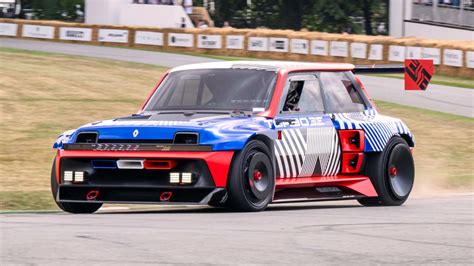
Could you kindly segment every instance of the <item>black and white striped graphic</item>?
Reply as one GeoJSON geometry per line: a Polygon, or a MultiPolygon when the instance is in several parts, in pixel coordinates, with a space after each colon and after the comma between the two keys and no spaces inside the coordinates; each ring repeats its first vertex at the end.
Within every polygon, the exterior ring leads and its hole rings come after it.
{"type": "Polygon", "coordinates": [[[322,127],[320,128],[310,128],[288,129],[282,130],[282,135],[281,140],[275,140],[275,153],[277,165],[277,176],[284,178],[318,176],[328,176],[337,174],[340,167],[340,152],[338,135],[336,130],[332,127],[322,127]]]}
{"type": "Polygon", "coordinates": [[[371,109],[361,113],[344,113],[334,114],[336,123],[338,123],[338,129],[363,129],[365,133],[365,138],[367,142],[366,151],[383,151],[386,144],[394,135],[402,134],[406,134],[412,138],[414,138],[405,124],[399,119],[384,116],[377,114],[375,110],[371,109]]]}

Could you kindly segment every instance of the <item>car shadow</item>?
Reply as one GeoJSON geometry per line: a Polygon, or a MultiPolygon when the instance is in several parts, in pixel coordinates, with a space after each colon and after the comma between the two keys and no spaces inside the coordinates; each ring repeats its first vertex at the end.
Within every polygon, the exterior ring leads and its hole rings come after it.
{"type": "MultiPolygon", "coordinates": [[[[156,205],[151,207],[148,209],[140,209],[118,210],[106,210],[100,211],[96,214],[151,214],[155,213],[172,214],[177,213],[196,214],[194,213],[203,214],[226,213],[241,213],[243,212],[233,211],[229,209],[204,206],[171,206],[156,205]]],[[[295,211],[326,209],[356,208],[363,207],[364,206],[352,203],[338,204],[324,204],[312,202],[308,202],[306,203],[297,203],[291,204],[287,203],[283,204],[270,204],[264,212],[295,211]]]]}

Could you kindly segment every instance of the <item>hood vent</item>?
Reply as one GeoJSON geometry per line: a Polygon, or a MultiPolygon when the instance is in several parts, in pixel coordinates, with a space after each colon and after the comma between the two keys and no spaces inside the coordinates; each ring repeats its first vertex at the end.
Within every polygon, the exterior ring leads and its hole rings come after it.
{"type": "Polygon", "coordinates": [[[76,142],[74,142],[80,144],[93,143],[97,143],[97,140],[98,136],[97,132],[82,132],[80,133],[79,133],[76,139],[76,142]]]}
{"type": "Polygon", "coordinates": [[[174,140],[174,144],[178,144],[193,145],[198,144],[198,133],[183,132],[179,132],[175,134],[174,140]]]}

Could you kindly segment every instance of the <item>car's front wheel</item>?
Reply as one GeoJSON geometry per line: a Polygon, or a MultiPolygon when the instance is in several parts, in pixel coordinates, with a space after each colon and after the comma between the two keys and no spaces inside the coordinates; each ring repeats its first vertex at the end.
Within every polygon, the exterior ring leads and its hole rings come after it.
{"type": "Polygon", "coordinates": [[[57,199],[58,185],[56,177],[56,173],[55,169],[56,169],[55,162],[54,162],[52,167],[51,176],[51,187],[53,198],[55,202],[59,208],[66,212],[78,214],[83,213],[93,213],[97,211],[102,205],[102,203],[78,203],[62,202],[58,202],[57,199]]]}
{"type": "Polygon", "coordinates": [[[231,208],[238,211],[263,211],[272,200],[275,182],[275,178],[271,158],[271,153],[269,148],[262,142],[258,140],[251,140],[241,151],[236,154],[232,163],[227,187],[228,193],[228,203],[231,208]]]}
{"type": "Polygon", "coordinates": [[[379,153],[371,154],[367,156],[366,175],[369,176],[379,197],[367,198],[362,198],[357,201],[366,206],[398,206],[404,203],[408,198],[414,183],[415,169],[412,154],[408,145],[405,140],[398,136],[392,138],[387,144],[383,152],[379,153]]]}

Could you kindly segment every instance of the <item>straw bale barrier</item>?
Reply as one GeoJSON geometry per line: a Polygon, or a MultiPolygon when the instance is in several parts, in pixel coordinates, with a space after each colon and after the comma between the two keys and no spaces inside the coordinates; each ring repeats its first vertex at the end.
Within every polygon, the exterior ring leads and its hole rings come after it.
{"type": "Polygon", "coordinates": [[[435,63],[435,72],[447,75],[474,78],[474,41],[450,41],[423,39],[414,37],[396,38],[388,36],[372,36],[286,30],[220,28],[195,29],[177,29],[137,26],[100,25],[54,21],[7,19],[0,19],[0,37],[37,39],[63,42],[112,46],[129,47],[152,50],[185,53],[193,53],[241,57],[258,58],[268,60],[281,60],[323,62],[348,62],[356,64],[402,64],[405,58],[412,58],[433,59],[435,63]]]}

